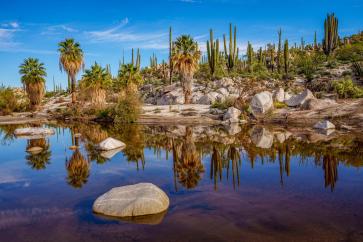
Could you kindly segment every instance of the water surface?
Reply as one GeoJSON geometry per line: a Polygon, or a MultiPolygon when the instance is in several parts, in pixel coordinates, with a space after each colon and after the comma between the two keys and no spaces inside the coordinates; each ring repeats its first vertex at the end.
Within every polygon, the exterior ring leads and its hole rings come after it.
{"type": "Polygon", "coordinates": [[[151,126],[129,125],[117,128],[89,125],[53,126],[56,134],[49,137],[31,140],[16,138],[12,134],[16,126],[0,126],[0,241],[363,241],[363,175],[361,167],[363,163],[363,140],[358,136],[344,135],[328,141],[307,135],[298,136],[282,130],[273,131],[260,127],[219,127],[151,126]],[[136,222],[103,217],[92,213],[92,203],[99,196],[113,187],[137,183],[151,182],[163,189],[170,198],[170,207],[166,214],[157,218],[149,217],[136,222]],[[117,154],[96,152],[95,145],[109,136],[120,139],[128,146],[117,154]],[[42,151],[37,154],[26,152],[30,147],[42,147],[42,151]],[[79,148],[70,149],[71,145],[79,148]]]}

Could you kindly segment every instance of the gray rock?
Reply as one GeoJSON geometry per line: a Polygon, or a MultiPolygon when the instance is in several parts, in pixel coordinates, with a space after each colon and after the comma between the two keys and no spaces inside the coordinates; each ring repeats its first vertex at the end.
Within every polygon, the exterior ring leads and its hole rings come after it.
{"type": "Polygon", "coordinates": [[[312,92],[308,89],[305,90],[305,91],[297,95],[293,96],[289,99],[284,102],[290,107],[297,107],[303,105],[304,105],[305,102],[310,99],[315,99],[315,98],[312,92]]]}
{"type": "Polygon", "coordinates": [[[272,95],[270,92],[266,91],[262,92],[257,94],[252,98],[250,106],[252,111],[253,115],[257,116],[263,114],[272,109],[273,109],[273,102],[272,95]]]}
{"type": "Polygon", "coordinates": [[[283,88],[280,88],[278,89],[274,92],[273,99],[278,102],[284,102],[285,98],[285,93],[283,88]]]}
{"type": "Polygon", "coordinates": [[[216,87],[220,88],[221,87],[226,87],[234,85],[234,81],[230,78],[226,77],[223,78],[219,80],[216,80],[215,83],[216,87]]]}
{"type": "Polygon", "coordinates": [[[308,99],[301,107],[302,109],[307,110],[313,110],[324,109],[333,106],[337,105],[336,101],[331,99],[308,99]]]}
{"type": "Polygon", "coordinates": [[[226,113],[224,114],[223,119],[225,121],[229,121],[231,123],[238,123],[240,120],[241,111],[240,110],[233,107],[229,107],[226,113]]]}
{"type": "Polygon", "coordinates": [[[227,89],[225,88],[221,88],[216,91],[225,97],[229,96],[229,93],[227,89]]]}
{"type": "Polygon", "coordinates": [[[326,130],[335,129],[335,125],[329,121],[325,120],[324,121],[320,121],[314,125],[314,128],[317,129],[326,130]]]}
{"type": "Polygon", "coordinates": [[[112,189],[106,193],[97,198],[93,205],[93,211],[100,214],[117,217],[131,217],[155,214],[161,213],[167,210],[169,206],[169,198],[161,189],[154,185],[150,183],[139,183],[139,184],[117,187],[112,189]]]}
{"type": "Polygon", "coordinates": [[[127,145],[126,144],[120,141],[110,137],[99,143],[98,147],[100,151],[101,150],[106,151],[122,148],[123,148],[127,145]]]}

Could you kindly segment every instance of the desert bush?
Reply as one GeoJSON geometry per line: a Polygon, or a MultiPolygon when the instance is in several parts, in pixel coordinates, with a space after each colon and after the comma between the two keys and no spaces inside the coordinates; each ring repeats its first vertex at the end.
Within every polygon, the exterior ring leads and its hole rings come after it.
{"type": "Polygon", "coordinates": [[[348,78],[347,78],[345,79],[344,79],[333,82],[333,86],[335,90],[340,98],[359,98],[363,97],[363,88],[361,88],[354,84],[352,80],[348,78]]]}
{"type": "Polygon", "coordinates": [[[345,62],[358,61],[362,61],[363,59],[363,43],[361,42],[357,42],[357,43],[350,45],[346,45],[338,49],[336,53],[336,57],[337,59],[345,62]]]}
{"type": "Polygon", "coordinates": [[[0,87],[0,115],[6,115],[10,114],[17,109],[18,105],[17,103],[17,99],[12,89],[10,88],[0,87]]]}
{"type": "Polygon", "coordinates": [[[131,123],[136,122],[136,121],[142,110],[141,106],[142,106],[138,92],[134,90],[127,88],[129,89],[125,91],[125,94],[120,96],[119,100],[114,109],[114,120],[115,124],[126,123],[131,123]]]}

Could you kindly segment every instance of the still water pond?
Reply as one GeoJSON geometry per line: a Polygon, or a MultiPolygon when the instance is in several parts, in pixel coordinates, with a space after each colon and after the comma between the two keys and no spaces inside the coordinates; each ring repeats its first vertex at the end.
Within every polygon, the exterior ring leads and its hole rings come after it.
{"type": "Polygon", "coordinates": [[[259,127],[233,127],[228,129],[221,127],[145,126],[133,125],[116,128],[109,128],[92,125],[59,126],[49,126],[56,131],[55,135],[38,139],[22,139],[12,136],[15,126],[0,126],[0,241],[240,241],[363,241],[363,140],[360,136],[343,135],[328,141],[321,135],[315,136],[303,134],[296,135],[283,130],[273,131],[259,127]],[[140,182],[151,182],[163,189],[170,198],[170,208],[163,217],[146,219],[141,221],[126,221],[102,217],[92,213],[92,204],[96,198],[113,187],[140,182]],[[98,153],[94,146],[109,136],[122,140],[128,145],[125,149],[117,153],[98,153]],[[26,151],[33,147],[41,147],[41,151],[30,153],[26,151]],[[69,149],[72,145],[80,148],[69,149]]]}

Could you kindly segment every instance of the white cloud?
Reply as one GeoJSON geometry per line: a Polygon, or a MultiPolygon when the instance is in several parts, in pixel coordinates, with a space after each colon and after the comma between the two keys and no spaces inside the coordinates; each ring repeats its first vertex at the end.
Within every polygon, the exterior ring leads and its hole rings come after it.
{"type": "Polygon", "coordinates": [[[7,28],[15,28],[13,29],[19,28],[19,23],[15,21],[11,22],[1,24],[2,27],[7,28]]]}
{"type": "Polygon", "coordinates": [[[18,45],[18,43],[14,41],[14,34],[19,30],[14,29],[10,29],[0,28],[0,49],[6,49],[11,48],[18,45]]]}
{"type": "Polygon", "coordinates": [[[42,30],[41,35],[57,35],[64,34],[64,32],[70,33],[74,33],[78,32],[78,30],[74,28],[67,26],[69,25],[60,24],[59,25],[55,25],[49,26],[43,31],[42,30]]]}
{"type": "Polygon", "coordinates": [[[167,33],[160,31],[155,32],[135,31],[136,27],[131,27],[125,28],[129,21],[127,17],[114,27],[103,30],[86,31],[85,33],[88,39],[94,42],[109,42],[122,43],[129,46],[137,45],[137,47],[147,49],[163,49],[167,48],[167,33]]]}

